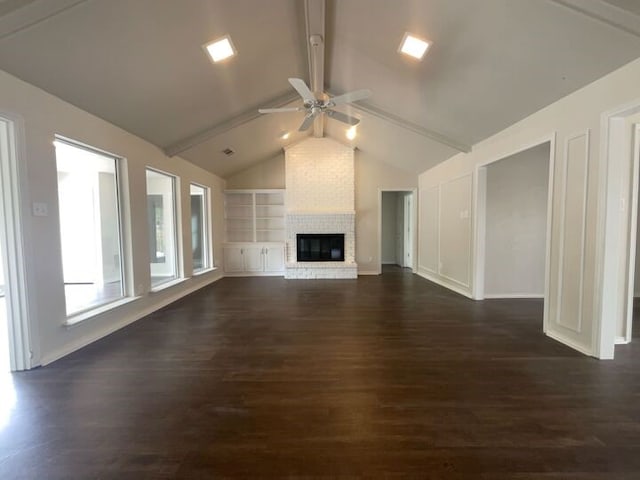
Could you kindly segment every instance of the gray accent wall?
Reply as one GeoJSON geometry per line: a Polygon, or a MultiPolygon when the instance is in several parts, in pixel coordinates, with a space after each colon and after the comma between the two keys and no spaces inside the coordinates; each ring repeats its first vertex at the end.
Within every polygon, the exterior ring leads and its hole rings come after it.
{"type": "Polygon", "coordinates": [[[485,255],[485,296],[499,297],[524,296],[544,296],[548,186],[550,144],[546,143],[491,164],[487,167],[486,184],[486,232],[485,255]]]}

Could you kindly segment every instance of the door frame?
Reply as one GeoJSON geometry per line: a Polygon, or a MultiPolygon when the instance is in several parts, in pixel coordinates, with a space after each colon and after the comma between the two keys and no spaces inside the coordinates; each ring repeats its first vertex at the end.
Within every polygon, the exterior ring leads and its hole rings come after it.
{"type": "Polygon", "coordinates": [[[27,203],[23,202],[24,187],[22,183],[24,168],[24,131],[22,119],[0,111],[0,179],[1,191],[0,206],[3,210],[3,222],[0,222],[0,240],[5,252],[3,256],[7,287],[5,292],[6,300],[9,344],[10,366],[11,371],[27,370],[33,367],[33,351],[32,346],[26,275],[24,234],[21,207],[27,203]]]}
{"type": "Polygon", "coordinates": [[[485,300],[485,289],[486,243],[486,176],[487,168],[492,164],[544,144],[549,144],[549,154],[548,179],[545,250],[545,269],[544,292],[543,323],[543,333],[547,333],[549,320],[550,302],[551,249],[553,215],[553,198],[555,165],[556,133],[552,132],[533,142],[523,145],[508,153],[500,155],[476,166],[474,175],[475,183],[474,187],[475,193],[473,197],[475,204],[473,208],[476,213],[475,217],[476,221],[475,229],[474,276],[472,298],[476,300],[485,300]]]}
{"type": "Polygon", "coordinates": [[[382,274],[382,196],[383,192],[396,192],[409,193],[411,197],[412,211],[410,217],[411,222],[410,227],[412,231],[411,240],[411,268],[414,273],[417,272],[417,246],[418,242],[417,235],[418,213],[417,202],[416,203],[418,189],[414,187],[406,188],[378,188],[378,208],[377,231],[378,246],[377,251],[377,274],[382,274]]]}
{"type": "Polygon", "coordinates": [[[412,237],[413,233],[413,223],[411,220],[411,215],[413,214],[414,208],[413,204],[414,200],[413,195],[405,195],[403,197],[403,259],[402,266],[412,268],[413,262],[413,241],[412,237]],[[407,252],[410,252],[410,262],[407,262],[407,252]],[[407,235],[407,230],[409,230],[409,235],[407,235]]]}
{"type": "MultiPolygon", "coordinates": [[[[640,112],[640,98],[603,113],[600,120],[600,163],[598,173],[598,209],[596,247],[596,280],[594,300],[594,310],[596,314],[592,348],[594,356],[601,359],[613,359],[615,350],[617,328],[620,315],[624,315],[624,309],[620,304],[619,289],[627,287],[620,284],[620,279],[626,277],[626,272],[621,272],[621,264],[629,268],[630,254],[629,235],[624,235],[621,243],[620,238],[620,228],[624,217],[620,214],[622,186],[620,181],[623,175],[624,166],[629,162],[628,156],[631,143],[625,132],[626,118],[640,112]]],[[[629,215],[631,209],[627,208],[624,215],[629,215]]]]}
{"type": "Polygon", "coordinates": [[[638,195],[640,167],[640,123],[635,123],[633,130],[633,141],[631,167],[632,172],[629,205],[627,209],[629,213],[627,245],[627,260],[626,264],[627,270],[626,279],[626,301],[624,314],[625,330],[625,334],[623,339],[616,339],[616,343],[630,343],[632,339],[633,309],[635,284],[635,271],[638,213],[638,195]]]}

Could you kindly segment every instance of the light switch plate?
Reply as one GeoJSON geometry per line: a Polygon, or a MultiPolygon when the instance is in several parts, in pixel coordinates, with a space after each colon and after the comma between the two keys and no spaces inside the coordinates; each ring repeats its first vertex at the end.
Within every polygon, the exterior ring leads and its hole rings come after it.
{"type": "Polygon", "coordinates": [[[44,217],[48,216],[48,206],[46,203],[40,202],[33,202],[32,207],[32,211],[34,216],[37,216],[44,217]]]}

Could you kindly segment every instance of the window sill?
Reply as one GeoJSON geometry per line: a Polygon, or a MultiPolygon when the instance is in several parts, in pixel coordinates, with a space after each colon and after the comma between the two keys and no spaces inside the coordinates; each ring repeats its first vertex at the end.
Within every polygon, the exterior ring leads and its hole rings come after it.
{"type": "Polygon", "coordinates": [[[219,268],[214,266],[214,267],[207,268],[193,272],[193,276],[195,277],[199,276],[212,272],[216,271],[219,268]]]}
{"type": "Polygon", "coordinates": [[[142,297],[138,296],[126,297],[91,309],[75,313],[67,317],[63,325],[67,327],[72,327],[92,318],[137,300],[142,297]]]}
{"type": "Polygon", "coordinates": [[[182,283],[188,280],[188,278],[176,278],[178,279],[171,280],[156,286],[150,289],[150,293],[157,293],[174,286],[182,283]]]}

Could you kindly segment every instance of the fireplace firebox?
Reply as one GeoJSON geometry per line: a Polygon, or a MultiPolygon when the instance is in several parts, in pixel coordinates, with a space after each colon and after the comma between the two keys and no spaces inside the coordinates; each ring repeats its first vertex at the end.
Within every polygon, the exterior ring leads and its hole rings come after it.
{"type": "Polygon", "coordinates": [[[324,262],[329,261],[340,262],[344,262],[344,234],[297,234],[297,262],[324,262]]]}

